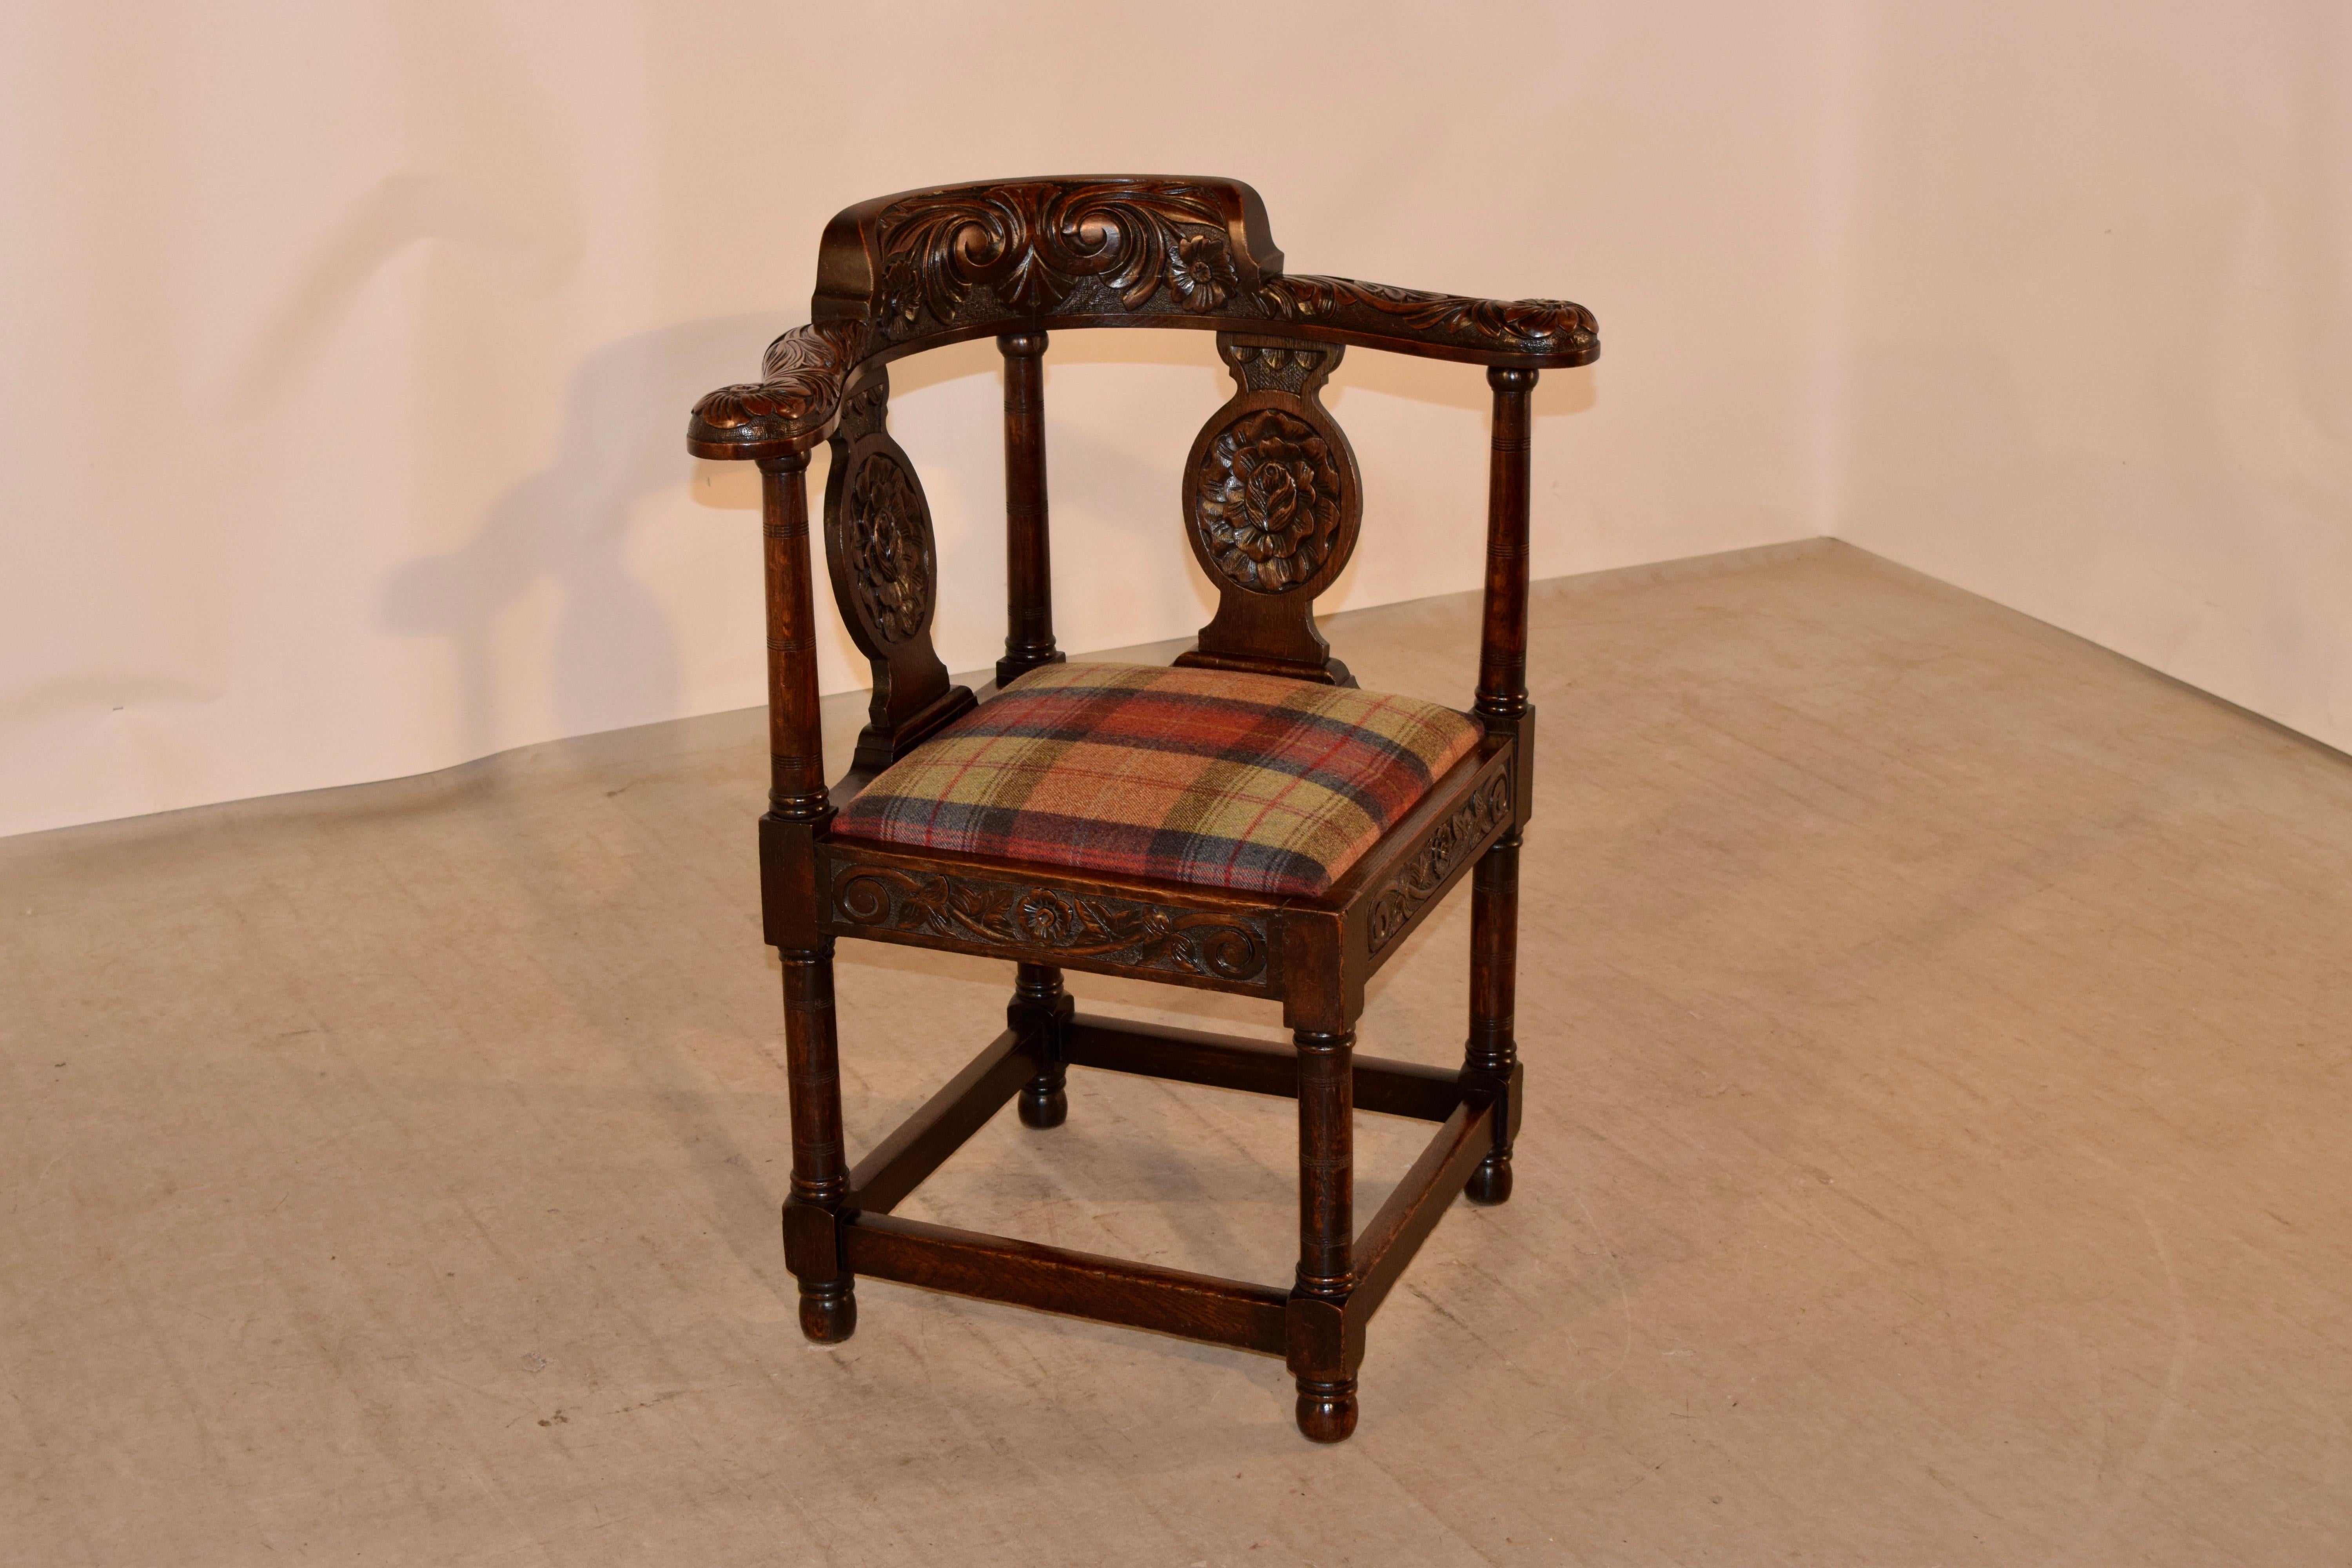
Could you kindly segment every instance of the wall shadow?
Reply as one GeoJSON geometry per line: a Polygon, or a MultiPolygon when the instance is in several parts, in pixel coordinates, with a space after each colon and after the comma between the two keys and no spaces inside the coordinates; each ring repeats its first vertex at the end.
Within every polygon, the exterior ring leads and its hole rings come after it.
{"type": "Polygon", "coordinates": [[[478,756],[512,742],[499,726],[495,622],[541,584],[551,583],[561,596],[550,658],[550,701],[561,732],[575,735],[677,716],[683,695],[676,633],[658,597],[631,572],[625,555],[632,512],[647,498],[688,485],[699,504],[757,510],[759,487],[748,465],[698,465],[684,452],[685,415],[702,393],[753,372],[759,351],[776,331],[776,317],[761,313],[695,321],[621,340],[591,354],[569,378],[553,460],[504,491],[459,548],[408,563],[389,576],[379,601],[383,625],[402,636],[450,638],[458,672],[464,746],[478,756]]]}

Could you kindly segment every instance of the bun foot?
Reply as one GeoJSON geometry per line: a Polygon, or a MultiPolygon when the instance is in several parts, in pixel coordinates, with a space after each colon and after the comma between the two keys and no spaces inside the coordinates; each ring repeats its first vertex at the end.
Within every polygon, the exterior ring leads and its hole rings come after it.
{"type": "Polygon", "coordinates": [[[854,1335],[857,1315],[854,1289],[846,1280],[835,1285],[813,1288],[803,1285],[800,1295],[800,1324],[805,1338],[814,1344],[828,1345],[842,1343],[854,1335]]]}
{"type": "Polygon", "coordinates": [[[1489,1206],[1502,1205],[1511,1196],[1513,1185],[1512,1167],[1508,1154],[1489,1155],[1473,1173],[1465,1189],[1466,1197],[1475,1204],[1489,1206]]]}
{"type": "Polygon", "coordinates": [[[1040,1092],[1034,1082],[1023,1089],[1018,1099],[1018,1114],[1024,1125],[1035,1130],[1051,1129],[1064,1124],[1067,1118],[1068,1103],[1066,1087],[1056,1083],[1048,1090],[1040,1092]]]}
{"type": "Polygon", "coordinates": [[[1357,1382],[1353,1378],[1332,1381],[1319,1381],[1298,1378],[1296,1419],[1300,1431],[1308,1440],[1328,1445],[1341,1442],[1352,1435],[1358,1418],[1357,1382]]]}

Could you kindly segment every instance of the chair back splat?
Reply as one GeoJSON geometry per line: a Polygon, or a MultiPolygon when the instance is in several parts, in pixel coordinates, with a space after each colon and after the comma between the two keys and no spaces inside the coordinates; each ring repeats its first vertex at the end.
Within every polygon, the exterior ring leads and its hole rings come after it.
{"type": "Polygon", "coordinates": [[[762,473],[771,731],[771,800],[760,826],[763,931],[782,957],[793,1163],[783,1233],[807,1337],[835,1343],[855,1331],[858,1274],[1115,1321],[1286,1357],[1304,1435],[1328,1443],[1352,1432],[1366,1324],[1454,1196],[1505,1202],[1525,1089],[1513,1018],[1519,848],[1532,798],[1534,715],[1527,687],[1530,397],[1540,370],[1591,363],[1600,351],[1591,314],[1563,300],[1479,300],[1286,271],[1257,193],[1230,179],[1074,175],[938,187],[860,203],[825,226],[810,321],[769,345],[758,381],[715,391],[694,407],[688,446],[701,458],[754,461],[762,473]],[[1008,1100],[1040,1131],[1065,1121],[1073,1065],[1247,1090],[1297,1101],[1300,1172],[1300,1263],[1286,1287],[1223,1279],[901,1219],[889,1212],[1008,1100]],[[1209,330],[1236,387],[1192,443],[1179,514],[1219,605],[1175,669],[1067,664],[1053,628],[1042,361],[1052,331],[1122,326],[1209,330]],[[1313,606],[1355,551],[1364,502],[1355,453],[1319,396],[1349,345],[1487,366],[1494,405],[1480,662],[1467,710],[1360,691],[1316,625],[1313,606]],[[940,583],[924,488],[887,426],[890,361],[985,335],[1003,356],[1008,633],[992,687],[955,686],[930,639],[940,583]],[[840,936],[994,956],[1015,964],[1007,1029],[913,1118],[849,1167],[841,1110],[832,958],[840,936]],[[1354,1053],[1366,980],[1464,879],[1473,883],[1469,1027],[1460,1068],[1443,1070],[1354,1053]],[[822,532],[835,603],[874,675],[869,717],[845,775],[828,791],[820,735],[805,468],[818,443],[832,444],[822,532]],[[1291,1046],[1077,1014],[1066,969],[1236,992],[1281,1002],[1291,1046]],[[1438,1122],[1428,1151],[1360,1233],[1353,1225],[1351,1128],[1358,1110],[1438,1122]]]}

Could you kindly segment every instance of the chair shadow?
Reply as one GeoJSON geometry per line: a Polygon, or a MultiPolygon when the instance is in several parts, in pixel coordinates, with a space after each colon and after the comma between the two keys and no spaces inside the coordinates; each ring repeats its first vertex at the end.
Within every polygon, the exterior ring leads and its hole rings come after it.
{"type": "Polygon", "coordinates": [[[379,600],[383,624],[397,635],[449,638],[458,673],[463,742],[469,755],[484,755],[515,742],[500,711],[497,620],[534,591],[551,584],[559,597],[550,661],[550,704],[558,734],[588,733],[677,717],[683,697],[677,638],[659,598],[630,570],[625,552],[632,514],[646,500],[684,485],[699,504],[757,510],[758,480],[746,465],[698,465],[683,449],[685,413],[704,391],[742,376],[774,326],[765,315],[711,319],[625,338],[593,353],[569,378],[554,458],[503,492],[462,546],[411,562],[390,575],[379,600]]]}

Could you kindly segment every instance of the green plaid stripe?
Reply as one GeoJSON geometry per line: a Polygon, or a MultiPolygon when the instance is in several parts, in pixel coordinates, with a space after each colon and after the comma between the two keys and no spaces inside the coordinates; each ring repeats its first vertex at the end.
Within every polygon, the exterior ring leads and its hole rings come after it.
{"type": "Polygon", "coordinates": [[[1033,671],[880,775],[837,818],[833,831],[845,837],[1272,894],[1321,894],[1423,795],[1435,777],[1475,747],[1481,731],[1461,713],[1413,700],[1230,671],[1070,663],[1033,671]]]}

